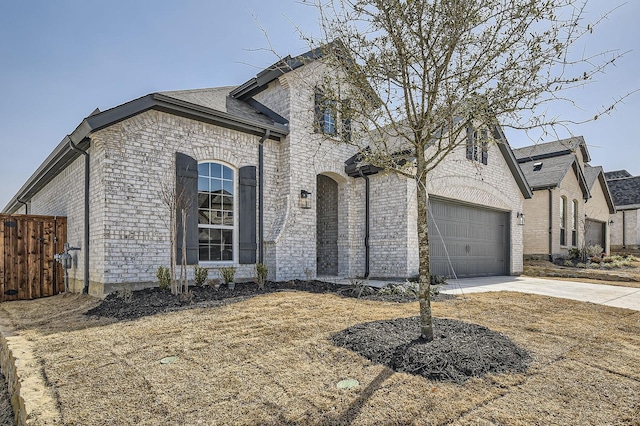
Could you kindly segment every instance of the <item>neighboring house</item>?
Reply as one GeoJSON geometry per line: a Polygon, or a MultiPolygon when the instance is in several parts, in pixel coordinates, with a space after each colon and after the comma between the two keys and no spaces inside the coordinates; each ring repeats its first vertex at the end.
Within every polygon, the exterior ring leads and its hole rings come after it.
{"type": "Polygon", "coordinates": [[[526,218],[524,229],[524,252],[525,258],[553,259],[566,256],[571,248],[583,248],[599,244],[607,254],[610,250],[609,215],[616,211],[601,167],[592,167],[587,164],[591,159],[584,138],[580,136],[516,149],[514,153],[527,180],[533,191],[533,199],[525,200],[524,207],[526,218]]]}
{"type": "MultiPolygon", "coordinates": [[[[269,267],[269,279],[280,280],[332,277],[406,278],[418,273],[415,181],[361,166],[354,161],[355,149],[347,144],[326,142],[326,137],[350,134],[349,117],[334,117],[318,98],[316,86],[326,70],[313,50],[297,58],[285,58],[240,86],[153,93],[105,111],[95,111],[61,142],[6,206],[3,212],[68,216],[68,243],[81,249],[70,272],[70,288],[101,296],[125,284],[154,285],[157,267],[168,264],[170,247],[169,208],[162,200],[167,188],[174,188],[187,201],[185,223],[187,264],[209,268],[213,278],[221,266],[235,265],[239,280],[253,278],[255,263],[262,262],[269,267]]],[[[432,262],[434,271],[449,275],[449,260],[459,276],[520,274],[522,270],[522,230],[517,218],[531,192],[500,129],[493,129],[502,144],[456,150],[430,177],[432,262]]],[[[177,251],[182,254],[182,238],[179,234],[177,251]]]]}
{"type": "Polygon", "coordinates": [[[613,199],[617,212],[611,216],[612,223],[611,232],[611,246],[613,250],[637,250],[640,246],[640,176],[633,176],[625,170],[618,170],[620,171],[606,172],[605,174],[613,199]]]}

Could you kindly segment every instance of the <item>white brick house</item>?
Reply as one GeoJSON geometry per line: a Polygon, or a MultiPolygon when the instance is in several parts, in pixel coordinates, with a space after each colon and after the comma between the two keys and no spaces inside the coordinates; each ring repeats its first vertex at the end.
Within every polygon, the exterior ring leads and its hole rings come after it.
{"type": "MultiPolygon", "coordinates": [[[[189,265],[199,264],[211,269],[210,277],[222,266],[236,265],[238,279],[252,279],[255,262],[265,262],[272,281],[322,276],[389,278],[408,277],[418,273],[415,182],[401,177],[374,172],[360,173],[347,163],[357,152],[348,145],[327,142],[325,137],[315,131],[315,86],[324,69],[321,61],[303,62],[296,58],[286,58],[240,86],[155,93],[86,117],[70,135],[66,136],[7,205],[3,212],[68,216],[68,243],[82,248],[70,272],[71,287],[77,291],[86,288],[91,294],[102,295],[125,283],[141,286],[153,285],[158,266],[169,264],[169,209],[161,200],[163,185],[178,185],[192,200],[187,218],[187,256],[189,265]],[[310,194],[310,206],[304,206],[303,194],[310,194]]],[[[502,143],[487,147],[486,158],[469,159],[464,147],[454,153],[428,177],[434,223],[431,229],[434,270],[446,274],[450,259],[460,276],[518,274],[522,272],[522,229],[517,218],[531,192],[506,141],[497,128],[502,143]]]]}

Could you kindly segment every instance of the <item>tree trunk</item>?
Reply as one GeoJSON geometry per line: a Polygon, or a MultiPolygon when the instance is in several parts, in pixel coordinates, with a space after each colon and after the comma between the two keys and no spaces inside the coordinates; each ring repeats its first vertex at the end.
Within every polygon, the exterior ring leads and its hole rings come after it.
{"type": "Polygon", "coordinates": [[[187,226],[186,215],[186,208],[181,208],[182,238],[182,244],[181,275],[180,273],[181,281],[181,288],[179,293],[187,293],[188,291],[187,268],[186,270],[187,260],[186,255],[187,251],[186,246],[187,248],[187,235],[186,230],[187,226]]]}
{"type": "MultiPolygon", "coordinates": [[[[176,213],[175,202],[173,201],[169,204],[170,214],[170,270],[171,294],[178,295],[176,280],[176,267],[177,261],[176,257],[177,235],[177,228],[176,213]]],[[[175,200],[175,191],[174,194],[172,200],[175,200]]]]}
{"type": "Polygon", "coordinates": [[[416,174],[417,192],[417,220],[419,255],[419,285],[418,296],[420,308],[420,318],[421,338],[427,341],[433,341],[433,328],[430,293],[430,254],[428,236],[428,203],[426,167],[423,149],[418,151],[416,156],[417,176],[416,174]]]}

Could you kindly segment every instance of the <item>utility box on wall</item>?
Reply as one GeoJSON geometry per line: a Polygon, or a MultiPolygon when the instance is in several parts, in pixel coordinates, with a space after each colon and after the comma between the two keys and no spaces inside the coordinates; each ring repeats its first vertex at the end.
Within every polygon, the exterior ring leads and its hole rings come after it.
{"type": "Polygon", "coordinates": [[[67,223],[67,218],[58,216],[20,215],[10,215],[0,214],[0,302],[15,300],[33,299],[57,294],[64,291],[64,270],[54,259],[55,254],[63,251],[66,239],[67,223]]]}

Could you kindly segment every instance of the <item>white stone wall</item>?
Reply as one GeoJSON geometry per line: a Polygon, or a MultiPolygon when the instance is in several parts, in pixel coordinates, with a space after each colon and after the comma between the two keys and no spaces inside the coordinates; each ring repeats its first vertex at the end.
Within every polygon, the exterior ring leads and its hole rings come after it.
{"type": "MultiPolygon", "coordinates": [[[[211,160],[223,162],[235,170],[237,195],[237,171],[241,166],[258,164],[258,146],[259,137],[156,111],[148,111],[99,131],[92,136],[93,142],[104,149],[103,168],[103,182],[106,201],[104,211],[102,239],[96,238],[104,249],[104,283],[112,285],[135,282],[154,282],[158,266],[167,266],[169,262],[169,209],[162,201],[163,184],[173,187],[175,179],[174,157],[177,150],[202,161],[211,160]]],[[[265,212],[273,212],[273,188],[269,185],[278,177],[272,175],[277,166],[271,165],[265,172],[265,212]]],[[[237,246],[235,252],[238,279],[248,279],[254,276],[253,265],[237,265],[237,246]]],[[[277,158],[277,149],[274,141],[266,141],[265,146],[265,158],[277,158]]],[[[210,278],[216,278],[217,266],[211,265],[210,278]]],[[[266,213],[265,223],[273,222],[273,214],[266,213]]],[[[235,242],[238,237],[236,226],[235,242]]]]}
{"type": "Polygon", "coordinates": [[[640,234],[638,226],[640,223],[640,210],[636,209],[631,209],[629,210],[618,210],[615,215],[610,215],[610,219],[615,222],[609,227],[610,229],[611,249],[615,250],[628,249],[636,249],[640,248],[640,234]],[[623,225],[625,229],[623,234],[623,225]]]}
{"type": "Polygon", "coordinates": [[[339,275],[352,276],[360,267],[356,262],[357,252],[354,240],[362,239],[350,229],[354,222],[355,211],[360,211],[359,204],[352,201],[353,187],[360,184],[344,174],[344,162],[356,152],[355,148],[330,140],[314,132],[314,99],[316,83],[322,71],[322,65],[316,61],[280,77],[277,84],[273,83],[263,92],[256,99],[290,120],[290,134],[282,146],[279,164],[281,175],[280,185],[274,207],[277,212],[273,225],[265,239],[268,255],[277,266],[275,280],[316,277],[316,177],[320,174],[328,176],[338,183],[339,210],[338,215],[338,227],[339,275]],[[308,210],[299,208],[299,199],[301,190],[311,191],[312,208],[308,210]],[[288,109],[283,106],[288,103],[288,109]]]}

